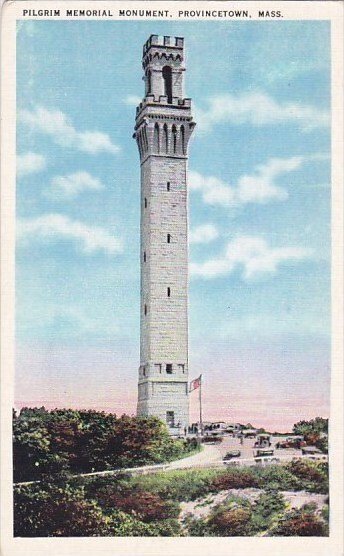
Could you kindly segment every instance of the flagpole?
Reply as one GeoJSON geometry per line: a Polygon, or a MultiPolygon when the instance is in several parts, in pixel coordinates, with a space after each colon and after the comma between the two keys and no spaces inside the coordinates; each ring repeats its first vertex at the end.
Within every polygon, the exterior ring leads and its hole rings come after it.
{"type": "Polygon", "coordinates": [[[202,373],[200,376],[199,399],[200,417],[200,424],[201,436],[203,436],[203,428],[202,409],[202,373]]]}

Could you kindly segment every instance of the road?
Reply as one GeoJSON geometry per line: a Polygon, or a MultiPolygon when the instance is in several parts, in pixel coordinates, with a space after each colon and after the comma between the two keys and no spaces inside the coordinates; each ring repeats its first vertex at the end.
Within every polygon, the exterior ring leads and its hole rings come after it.
{"type": "MultiPolygon", "coordinates": [[[[222,457],[230,450],[240,450],[241,454],[240,459],[253,459],[253,454],[254,444],[256,440],[255,438],[243,439],[243,445],[238,438],[225,435],[223,441],[219,446],[222,457]]],[[[281,437],[275,437],[271,436],[271,449],[274,449],[274,455],[278,457],[282,457],[286,456],[295,457],[302,455],[302,451],[293,448],[283,449],[276,449],[275,447],[276,443],[281,441],[281,437]]]]}
{"type": "MultiPolygon", "coordinates": [[[[197,453],[179,460],[169,463],[143,466],[134,468],[118,469],[79,474],[74,476],[104,476],[116,473],[128,472],[134,474],[141,474],[182,469],[214,467],[220,467],[224,468],[223,457],[229,450],[240,450],[241,453],[240,458],[233,459],[232,462],[238,462],[242,461],[242,465],[256,465],[253,456],[253,448],[255,439],[244,439],[242,445],[239,439],[224,435],[222,443],[218,444],[203,444],[201,451],[197,453]]],[[[302,455],[301,450],[293,449],[275,449],[275,456],[279,458],[281,463],[291,459],[302,455]]],[[[271,448],[274,448],[275,444],[282,439],[280,437],[271,437],[272,443],[271,448]]],[[[31,484],[38,481],[30,481],[23,483],[16,484],[31,484]]]]}
{"type": "Polygon", "coordinates": [[[203,445],[201,451],[191,456],[178,460],[166,465],[166,470],[181,469],[185,469],[195,467],[203,467],[215,465],[217,464],[222,465],[222,455],[217,445],[203,445]]]}
{"type": "MultiPolygon", "coordinates": [[[[243,439],[242,444],[238,438],[227,435],[224,435],[222,443],[218,444],[203,444],[202,451],[192,456],[178,460],[166,465],[164,470],[177,469],[184,469],[193,467],[222,466],[222,460],[226,453],[231,450],[239,450],[241,454],[239,458],[235,458],[235,461],[240,460],[250,460],[254,463],[253,459],[255,438],[251,439],[243,439]]],[[[275,451],[274,455],[282,460],[281,461],[302,455],[301,450],[293,449],[275,449],[276,443],[280,441],[282,437],[271,437],[272,447],[275,451]]]]}

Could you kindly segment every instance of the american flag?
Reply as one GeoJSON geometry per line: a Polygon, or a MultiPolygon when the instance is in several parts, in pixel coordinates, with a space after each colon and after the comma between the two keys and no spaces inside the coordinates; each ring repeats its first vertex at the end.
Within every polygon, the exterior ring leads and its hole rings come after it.
{"type": "Polygon", "coordinates": [[[201,385],[201,379],[202,375],[199,376],[199,377],[195,379],[190,382],[189,392],[191,392],[196,389],[200,387],[201,385]]]}

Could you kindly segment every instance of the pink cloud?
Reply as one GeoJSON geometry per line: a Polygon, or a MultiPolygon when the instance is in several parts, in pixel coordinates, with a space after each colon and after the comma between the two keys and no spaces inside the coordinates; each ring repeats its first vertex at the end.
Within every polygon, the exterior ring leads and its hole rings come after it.
{"type": "MultiPolygon", "coordinates": [[[[319,416],[327,417],[329,413],[329,377],[326,344],[275,344],[245,345],[223,342],[213,346],[211,351],[203,353],[201,348],[190,355],[190,380],[203,373],[203,420],[221,420],[246,423],[250,422],[254,425],[276,430],[290,430],[293,424],[302,419],[310,419],[319,416]]],[[[86,347],[25,345],[18,346],[15,397],[15,406],[44,406],[49,409],[57,407],[88,408],[113,412],[119,415],[123,413],[136,414],[138,352],[131,344],[122,341],[120,345],[108,347],[90,346],[86,347]]],[[[190,421],[195,422],[199,417],[198,390],[190,395],[190,421]]]]}

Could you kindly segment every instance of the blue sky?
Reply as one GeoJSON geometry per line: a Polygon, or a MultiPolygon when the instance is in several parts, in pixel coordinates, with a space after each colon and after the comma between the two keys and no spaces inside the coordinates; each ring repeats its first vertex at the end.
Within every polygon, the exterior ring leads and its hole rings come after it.
{"type": "Polygon", "coordinates": [[[330,326],[330,29],[328,22],[178,22],[20,21],[17,34],[17,94],[18,116],[17,147],[17,310],[16,331],[18,354],[16,399],[18,404],[91,406],[117,411],[135,412],[137,370],[139,362],[139,214],[140,184],[138,152],[132,137],[136,103],[143,95],[141,60],[142,46],[150,34],[184,36],[187,52],[186,95],[192,98],[196,128],[189,152],[190,268],[190,378],[203,372],[205,380],[205,407],[208,415],[288,426],[299,418],[328,413],[330,326]]]}

